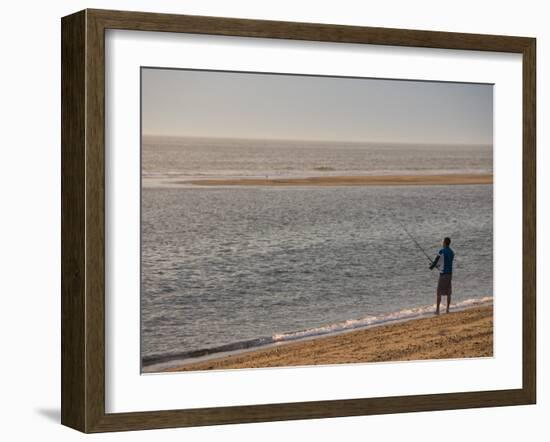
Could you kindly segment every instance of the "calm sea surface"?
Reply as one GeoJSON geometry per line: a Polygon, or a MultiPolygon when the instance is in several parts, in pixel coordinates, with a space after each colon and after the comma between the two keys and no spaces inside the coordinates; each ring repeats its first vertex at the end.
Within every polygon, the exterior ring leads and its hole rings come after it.
{"type": "Polygon", "coordinates": [[[492,148],[487,146],[335,145],[316,143],[188,139],[145,139],[142,156],[142,358],[147,372],[149,364],[200,357],[209,352],[220,352],[327,333],[424,313],[433,306],[437,272],[428,270],[429,262],[404,231],[403,224],[431,256],[436,254],[443,236],[451,236],[456,258],[453,280],[453,303],[467,305],[492,296],[493,185],[437,186],[319,187],[205,187],[175,184],[188,177],[344,175],[348,174],[492,172],[492,148]]]}
{"type": "Polygon", "coordinates": [[[304,141],[242,140],[187,138],[156,138],[144,137],[142,156],[142,176],[148,180],[144,185],[155,184],[154,179],[201,177],[255,177],[343,175],[374,175],[400,173],[438,173],[443,171],[448,173],[493,172],[492,145],[477,146],[434,145],[316,142],[304,141]]]}

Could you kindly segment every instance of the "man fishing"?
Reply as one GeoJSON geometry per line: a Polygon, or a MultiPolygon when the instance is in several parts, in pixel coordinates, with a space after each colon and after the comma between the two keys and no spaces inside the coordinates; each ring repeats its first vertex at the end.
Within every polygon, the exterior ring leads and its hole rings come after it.
{"type": "Polygon", "coordinates": [[[436,293],[436,299],[437,305],[435,314],[439,316],[440,310],[441,296],[447,296],[447,302],[446,313],[449,313],[450,303],[451,303],[452,285],[452,268],[454,257],[454,253],[450,246],[451,240],[449,237],[445,237],[443,241],[443,248],[439,250],[439,252],[430,266],[430,270],[437,267],[440,271],[436,293]]]}

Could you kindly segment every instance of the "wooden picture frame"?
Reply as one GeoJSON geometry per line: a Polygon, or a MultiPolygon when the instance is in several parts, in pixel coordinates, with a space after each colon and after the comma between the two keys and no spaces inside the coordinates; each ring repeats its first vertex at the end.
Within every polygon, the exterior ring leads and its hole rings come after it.
{"type": "Polygon", "coordinates": [[[85,10],[62,18],[62,340],[62,424],[84,432],[99,432],[300,419],[530,404],[536,401],[536,154],[535,127],[536,103],[536,42],[534,38],[302,23],[101,10],[85,10]],[[331,42],[517,53],[522,55],[523,75],[523,310],[522,387],[517,389],[290,403],[106,414],[105,407],[105,70],[105,29],[154,31],[331,42]]]}

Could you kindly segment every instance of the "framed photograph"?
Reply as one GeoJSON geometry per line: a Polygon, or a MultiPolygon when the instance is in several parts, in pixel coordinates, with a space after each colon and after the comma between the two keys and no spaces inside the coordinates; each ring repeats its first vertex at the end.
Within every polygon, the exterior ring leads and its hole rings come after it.
{"type": "Polygon", "coordinates": [[[528,404],[536,401],[536,273],[535,42],[533,38],[85,9],[62,20],[62,423],[85,433],[528,404]]]}

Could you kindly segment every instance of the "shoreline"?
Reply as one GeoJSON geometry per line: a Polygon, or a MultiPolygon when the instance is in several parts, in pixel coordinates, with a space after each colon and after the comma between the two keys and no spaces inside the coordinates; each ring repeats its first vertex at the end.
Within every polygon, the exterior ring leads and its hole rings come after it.
{"type": "Polygon", "coordinates": [[[371,176],[367,175],[361,176],[323,176],[275,178],[217,178],[182,180],[177,180],[176,184],[199,186],[396,186],[419,185],[460,185],[493,184],[493,174],[483,173],[470,173],[468,174],[444,174],[422,175],[383,175],[371,176]]]}
{"type": "Polygon", "coordinates": [[[144,372],[151,373],[248,368],[258,368],[376,362],[460,358],[491,357],[493,353],[493,305],[488,305],[472,307],[436,316],[424,317],[379,325],[372,327],[348,331],[336,335],[322,336],[300,341],[291,341],[262,348],[215,357],[206,360],[185,362],[170,367],[144,372]]]}

